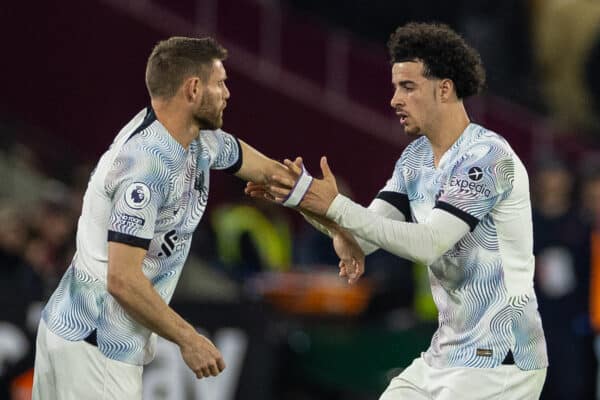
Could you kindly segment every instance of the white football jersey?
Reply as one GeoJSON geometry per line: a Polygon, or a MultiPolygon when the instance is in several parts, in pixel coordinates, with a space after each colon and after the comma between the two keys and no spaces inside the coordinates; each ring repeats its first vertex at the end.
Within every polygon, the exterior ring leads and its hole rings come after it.
{"type": "Polygon", "coordinates": [[[456,245],[428,267],[432,293],[439,312],[439,327],[433,337],[430,348],[421,355],[431,367],[497,367],[511,351],[518,367],[525,370],[544,368],[548,365],[545,340],[533,285],[534,266],[532,221],[527,170],[509,144],[500,136],[476,124],[470,124],[460,137],[444,155],[436,169],[430,142],[424,136],[413,141],[405,150],[395,166],[394,174],[377,197],[393,204],[403,212],[407,220],[418,223],[426,222],[433,209],[440,208],[465,221],[472,229],[456,245]]]}
{"type": "Polygon", "coordinates": [[[85,195],[77,232],[77,251],[70,266],[43,311],[43,317],[49,329],[65,339],[75,341],[85,339],[95,328],[98,347],[103,354],[112,359],[138,365],[148,363],[154,356],[155,335],[131,318],[107,290],[108,240],[148,249],[142,265],[143,272],[163,299],[168,303],[171,298],[190,248],[192,236],[205,210],[208,198],[210,169],[221,169],[236,173],[242,162],[240,145],[236,138],[220,130],[203,132],[185,149],[174,139],[157,119],[152,109],[149,107],[139,113],[121,130],[108,150],[101,158],[90,178],[85,195]]]}

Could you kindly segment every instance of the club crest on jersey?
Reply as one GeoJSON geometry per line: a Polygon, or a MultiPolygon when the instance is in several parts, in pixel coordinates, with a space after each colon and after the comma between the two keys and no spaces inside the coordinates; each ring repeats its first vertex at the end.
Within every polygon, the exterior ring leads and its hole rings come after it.
{"type": "Polygon", "coordinates": [[[148,205],[150,201],[151,194],[148,186],[143,183],[139,182],[135,182],[129,186],[125,192],[125,198],[126,204],[130,207],[134,209],[141,209],[148,205]]]}

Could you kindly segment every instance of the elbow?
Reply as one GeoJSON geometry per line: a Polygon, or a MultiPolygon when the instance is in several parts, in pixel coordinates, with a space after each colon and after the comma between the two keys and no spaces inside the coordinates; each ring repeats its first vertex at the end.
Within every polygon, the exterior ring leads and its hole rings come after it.
{"type": "Polygon", "coordinates": [[[432,235],[431,240],[431,244],[424,253],[420,257],[416,257],[416,261],[425,265],[425,266],[429,266],[435,262],[445,254],[452,247],[452,243],[446,243],[442,242],[440,238],[436,235],[432,235]]]}
{"type": "Polygon", "coordinates": [[[110,267],[107,276],[107,289],[108,293],[118,301],[122,300],[125,294],[128,291],[127,288],[126,280],[114,273],[110,273],[110,267]]]}
{"type": "Polygon", "coordinates": [[[380,248],[379,246],[373,243],[361,238],[357,236],[355,236],[356,242],[357,240],[358,245],[365,256],[367,256],[373,253],[380,248]]]}
{"type": "Polygon", "coordinates": [[[375,246],[363,247],[361,245],[361,250],[362,250],[365,256],[371,255],[372,254],[380,248],[375,246]]]}
{"type": "Polygon", "coordinates": [[[431,251],[426,254],[425,254],[415,257],[415,261],[418,263],[428,267],[429,266],[434,263],[437,259],[439,259],[441,255],[437,255],[431,251]]]}

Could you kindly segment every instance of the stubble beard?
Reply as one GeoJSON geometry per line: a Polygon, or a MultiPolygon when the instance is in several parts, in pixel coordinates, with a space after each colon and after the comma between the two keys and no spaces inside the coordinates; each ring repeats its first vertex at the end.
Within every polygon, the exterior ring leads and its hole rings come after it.
{"type": "Polygon", "coordinates": [[[205,96],[202,101],[197,111],[194,115],[194,119],[201,129],[206,130],[215,130],[221,128],[223,124],[222,110],[219,111],[215,105],[213,99],[208,96],[205,96]]]}
{"type": "Polygon", "coordinates": [[[412,138],[422,136],[421,128],[420,130],[419,128],[415,126],[413,127],[404,127],[404,131],[406,135],[412,138]]]}
{"type": "Polygon", "coordinates": [[[193,116],[201,130],[216,130],[221,128],[223,124],[222,117],[218,115],[214,115],[210,116],[205,114],[197,114],[193,116]]]}

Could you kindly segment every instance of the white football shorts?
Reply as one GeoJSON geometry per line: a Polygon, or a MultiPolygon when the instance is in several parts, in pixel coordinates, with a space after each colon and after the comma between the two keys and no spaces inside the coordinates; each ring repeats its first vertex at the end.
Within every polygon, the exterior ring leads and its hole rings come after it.
{"type": "Polygon", "coordinates": [[[416,358],[410,366],[392,380],[387,388],[378,400],[513,400],[538,400],[546,377],[546,368],[528,371],[521,370],[515,365],[501,365],[495,368],[463,368],[459,367],[439,369],[428,366],[422,358],[416,358]]]}
{"type": "Polygon", "coordinates": [[[84,341],[75,342],[66,340],[51,332],[46,326],[45,322],[41,320],[38,329],[36,344],[33,391],[32,400],[121,400],[142,400],[142,366],[133,365],[110,359],[104,356],[97,347],[84,341]]]}

